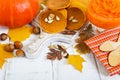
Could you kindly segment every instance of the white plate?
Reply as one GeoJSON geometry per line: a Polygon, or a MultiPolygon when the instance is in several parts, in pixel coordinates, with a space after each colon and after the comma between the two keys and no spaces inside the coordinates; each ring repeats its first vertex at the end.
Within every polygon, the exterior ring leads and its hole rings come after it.
{"type": "Polygon", "coordinates": [[[53,44],[64,45],[67,49],[68,52],[73,53],[74,53],[73,50],[72,42],[70,37],[65,36],[61,35],[54,35],[52,36],[46,37],[45,39],[41,40],[41,42],[37,45],[40,45],[36,52],[32,54],[26,52],[26,57],[32,59],[40,57],[41,55],[47,53],[49,50],[48,45],[49,47],[52,43],[53,46],[53,44]]]}

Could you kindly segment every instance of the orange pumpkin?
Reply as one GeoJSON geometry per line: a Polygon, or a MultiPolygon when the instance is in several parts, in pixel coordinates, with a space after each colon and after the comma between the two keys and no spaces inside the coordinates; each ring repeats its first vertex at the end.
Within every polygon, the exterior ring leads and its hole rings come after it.
{"type": "Polygon", "coordinates": [[[15,28],[20,27],[32,21],[32,20],[36,15],[39,9],[39,7],[38,0],[0,0],[0,25],[7,26],[10,28],[15,28]]]}

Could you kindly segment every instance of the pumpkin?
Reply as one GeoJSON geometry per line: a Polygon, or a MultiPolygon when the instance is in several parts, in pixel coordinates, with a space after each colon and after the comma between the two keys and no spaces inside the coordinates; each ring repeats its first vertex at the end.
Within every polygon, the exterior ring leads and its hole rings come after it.
{"type": "Polygon", "coordinates": [[[86,6],[79,2],[74,2],[72,1],[70,5],[67,9],[67,16],[68,14],[67,22],[67,29],[72,30],[77,30],[84,26],[84,25],[87,21],[87,19],[85,13],[85,12],[87,8],[86,6]]]}
{"type": "Polygon", "coordinates": [[[46,2],[46,6],[50,9],[55,10],[67,8],[70,4],[70,0],[47,0],[46,2]]]}
{"type": "Polygon", "coordinates": [[[88,18],[90,21],[92,23],[98,27],[105,29],[110,29],[120,26],[120,0],[91,0],[86,13],[88,18]]]}
{"type": "Polygon", "coordinates": [[[42,11],[44,12],[40,13],[39,18],[40,25],[43,30],[44,31],[48,33],[56,33],[60,32],[66,28],[67,22],[67,18],[66,20],[67,16],[67,11],[64,9],[59,11],[57,10],[50,10],[42,11]]]}
{"type": "Polygon", "coordinates": [[[0,16],[1,14],[0,19],[0,25],[7,26],[10,28],[15,28],[20,27],[32,21],[32,20],[36,15],[39,9],[39,7],[38,0],[0,0],[0,16]]]}

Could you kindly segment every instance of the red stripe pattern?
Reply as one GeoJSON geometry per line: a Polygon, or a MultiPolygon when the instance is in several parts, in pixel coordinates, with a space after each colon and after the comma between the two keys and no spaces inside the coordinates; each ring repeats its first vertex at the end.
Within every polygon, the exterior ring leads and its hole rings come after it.
{"type": "Polygon", "coordinates": [[[114,66],[115,67],[110,66],[108,62],[108,58],[109,52],[104,52],[99,49],[99,46],[104,42],[108,40],[115,41],[117,41],[118,37],[120,33],[120,27],[119,27],[117,28],[116,28],[104,31],[104,32],[97,35],[85,41],[85,42],[89,47],[98,59],[101,63],[102,61],[102,63],[106,68],[110,74],[110,76],[112,76],[116,74],[120,74],[120,65],[114,66]]]}

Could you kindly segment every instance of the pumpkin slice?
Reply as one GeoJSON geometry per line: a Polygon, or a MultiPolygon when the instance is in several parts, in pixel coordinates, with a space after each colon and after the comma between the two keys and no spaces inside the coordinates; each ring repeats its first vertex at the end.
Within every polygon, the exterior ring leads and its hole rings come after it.
{"type": "Polygon", "coordinates": [[[46,32],[51,33],[55,33],[60,32],[66,28],[67,21],[65,16],[66,16],[64,11],[59,12],[61,11],[51,10],[47,10],[43,12],[42,12],[39,17],[39,21],[42,29],[46,32]]]}
{"type": "Polygon", "coordinates": [[[67,11],[68,15],[67,13],[68,16],[67,21],[67,29],[72,30],[77,30],[81,28],[86,22],[87,21],[85,13],[87,7],[81,3],[79,2],[72,2],[75,0],[71,1],[71,3],[69,7],[70,8],[67,8],[68,13],[67,11]]]}
{"type": "Polygon", "coordinates": [[[120,0],[91,0],[87,10],[87,16],[90,21],[95,25],[101,28],[106,29],[110,29],[120,26],[120,0]]]}
{"type": "Polygon", "coordinates": [[[86,17],[83,11],[82,12],[79,8],[71,7],[73,8],[69,8],[67,9],[68,13],[67,11],[68,15],[67,24],[67,29],[72,30],[77,30],[81,28],[86,22],[86,17]]]}
{"type": "Polygon", "coordinates": [[[49,9],[56,10],[66,8],[70,5],[70,0],[47,0],[46,3],[46,4],[49,9]]]}

